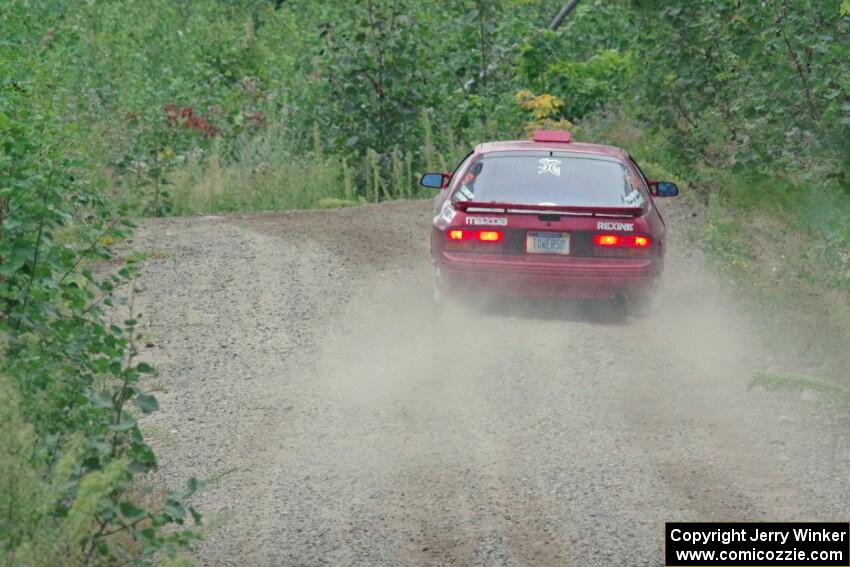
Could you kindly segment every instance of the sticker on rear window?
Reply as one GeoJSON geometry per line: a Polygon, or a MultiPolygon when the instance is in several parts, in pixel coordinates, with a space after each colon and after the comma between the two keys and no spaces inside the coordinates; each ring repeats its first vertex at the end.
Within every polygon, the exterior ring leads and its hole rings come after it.
{"type": "Polygon", "coordinates": [[[538,170],[538,174],[549,173],[560,177],[560,171],[561,161],[559,160],[547,158],[541,158],[538,163],[539,163],[538,170]]]}
{"type": "Polygon", "coordinates": [[[455,201],[467,201],[471,200],[473,196],[473,192],[471,188],[464,184],[457,190],[456,195],[455,201]]]}
{"type": "Polygon", "coordinates": [[[642,207],[644,204],[644,199],[640,192],[636,189],[632,189],[629,193],[625,195],[623,199],[625,203],[634,206],[638,206],[642,207]]]}

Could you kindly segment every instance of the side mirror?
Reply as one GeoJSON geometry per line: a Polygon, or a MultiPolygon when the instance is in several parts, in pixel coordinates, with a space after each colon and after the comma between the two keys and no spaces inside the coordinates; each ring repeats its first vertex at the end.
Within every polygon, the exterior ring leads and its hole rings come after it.
{"type": "Polygon", "coordinates": [[[663,198],[668,197],[674,197],[679,195],[679,188],[675,183],[663,181],[655,181],[650,184],[654,196],[663,198]]]}
{"type": "Polygon", "coordinates": [[[427,173],[422,175],[419,182],[422,187],[442,189],[448,186],[448,183],[451,178],[451,175],[443,173],[427,173]]]}

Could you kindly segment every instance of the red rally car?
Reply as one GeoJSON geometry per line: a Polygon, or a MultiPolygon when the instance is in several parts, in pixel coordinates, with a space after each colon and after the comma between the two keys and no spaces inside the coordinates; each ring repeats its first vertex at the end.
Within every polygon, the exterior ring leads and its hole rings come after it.
{"type": "Polygon", "coordinates": [[[652,199],[676,196],[679,191],[674,183],[649,180],[623,149],[604,145],[573,142],[567,131],[536,131],[532,140],[493,142],[478,145],[459,165],[454,173],[427,173],[419,180],[422,186],[443,189],[436,199],[430,249],[435,269],[435,299],[458,292],[489,293],[539,298],[624,299],[640,311],[652,297],[664,264],[665,224],[652,199]]]}

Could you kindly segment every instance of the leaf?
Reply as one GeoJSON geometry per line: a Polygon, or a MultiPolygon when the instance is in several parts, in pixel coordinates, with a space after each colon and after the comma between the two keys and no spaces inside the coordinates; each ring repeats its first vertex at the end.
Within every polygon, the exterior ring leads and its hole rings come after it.
{"type": "Polygon", "coordinates": [[[113,397],[111,393],[107,391],[101,391],[94,395],[87,396],[95,408],[102,409],[113,409],[114,405],[113,397]]]}
{"type": "Polygon", "coordinates": [[[149,471],[151,468],[150,466],[140,461],[134,460],[128,466],[128,472],[133,475],[143,474],[149,471]]]}
{"type": "Polygon", "coordinates": [[[122,515],[127,518],[132,520],[141,518],[145,516],[145,510],[137,506],[133,503],[128,501],[124,501],[119,504],[119,509],[122,515]]]}
{"type": "Polygon", "coordinates": [[[137,370],[141,373],[153,373],[155,372],[155,368],[149,364],[144,362],[140,362],[136,367],[137,370]]]}
{"type": "Polygon", "coordinates": [[[133,400],[133,404],[137,406],[145,415],[151,414],[159,409],[158,402],[154,396],[146,394],[140,394],[133,400]]]}
{"type": "Polygon", "coordinates": [[[182,497],[187,498],[194,494],[200,489],[202,485],[200,481],[196,477],[192,477],[187,480],[186,484],[186,488],[183,492],[182,497]]]}
{"type": "Polygon", "coordinates": [[[110,425],[109,429],[114,432],[123,432],[131,429],[137,426],[136,420],[130,416],[125,416],[120,423],[110,425]]]}
{"type": "Polygon", "coordinates": [[[186,510],[181,504],[171,501],[166,504],[164,508],[164,512],[173,519],[182,521],[186,516],[186,510]]]}

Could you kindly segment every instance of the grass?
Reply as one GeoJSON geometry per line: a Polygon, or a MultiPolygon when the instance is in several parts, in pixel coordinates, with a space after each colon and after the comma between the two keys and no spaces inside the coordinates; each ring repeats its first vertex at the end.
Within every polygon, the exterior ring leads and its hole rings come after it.
{"type": "MultiPolygon", "coordinates": [[[[434,193],[419,187],[418,178],[426,171],[449,171],[472,145],[457,139],[453,129],[445,125],[435,137],[429,111],[421,112],[420,123],[424,133],[420,146],[406,150],[395,147],[386,149],[384,153],[369,149],[359,155],[329,153],[322,143],[325,139],[317,123],[306,141],[304,132],[294,130],[288,122],[288,113],[282,110],[279,115],[267,116],[269,122],[262,130],[244,134],[232,139],[216,139],[209,146],[192,148],[176,155],[169,150],[162,153],[164,161],[156,176],[148,170],[117,180],[110,193],[114,200],[143,215],[181,215],[255,211],[348,207],[386,200],[430,198],[434,193]]],[[[477,135],[482,139],[498,138],[491,125],[481,124],[477,135]]]]}
{"type": "Polygon", "coordinates": [[[751,176],[731,173],[718,173],[717,183],[706,211],[706,225],[702,230],[703,242],[716,266],[729,274],[746,288],[758,320],[777,349],[789,353],[799,353],[797,366],[808,371],[794,375],[813,373],[822,377],[810,380],[850,387],[850,352],[845,348],[850,341],[850,233],[844,220],[850,213],[850,200],[836,187],[821,179],[772,179],[754,180],[751,176]]]}
{"type": "Polygon", "coordinates": [[[311,208],[328,199],[347,200],[342,189],[342,172],[326,161],[317,162],[306,158],[282,157],[278,159],[261,160],[257,155],[241,155],[227,164],[217,152],[204,161],[193,159],[171,177],[171,195],[174,214],[188,214],[202,212],[211,213],[256,210],[295,209],[311,208]]]}
{"type": "MultiPolygon", "coordinates": [[[[248,211],[348,207],[382,200],[420,198],[423,194],[416,183],[419,173],[414,168],[414,156],[410,153],[394,149],[383,156],[371,150],[360,160],[325,154],[317,141],[313,150],[307,152],[297,147],[293,136],[282,122],[271,125],[261,133],[240,138],[229,144],[217,144],[205,153],[197,150],[182,157],[180,164],[169,173],[164,183],[171,207],[168,213],[178,215],[248,211]]],[[[147,187],[140,190],[139,194],[153,194],[153,188],[147,187]]]]}
{"type": "Polygon", "coordinates": [[[845,404],[850,403],[850,388],[820,378],[802,375],[760,371],[755,374],[748,389],[761,388],[770,391],[791,391],[795,392],[812,391],[823,394],[825,399],[845,404]]]}
{"type": "Polygon", "coordinates": [[[835,316],[843,319],[844,323],[850,323],[850,225],[845,221],[850,215],[850,199],[834,184],[822,179],[754,179],[750,176],[719,173],[706,211],[708,222],[704,235],[707,248],[726,265],[741,269],[747,277],[781,286],[784,290],[804,295],[818,295],[834,304],[835,316]]]}

